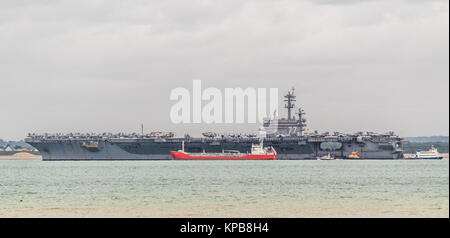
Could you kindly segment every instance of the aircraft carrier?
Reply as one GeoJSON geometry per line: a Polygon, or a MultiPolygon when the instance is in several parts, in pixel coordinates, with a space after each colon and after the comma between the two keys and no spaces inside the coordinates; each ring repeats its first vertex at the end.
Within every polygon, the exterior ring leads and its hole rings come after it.
{"type": "Polygon", "coordinates": [[[360,132],[350,134],[337,132],[329,133],[307,132],[306,127],[305,111],[301,108],[295,109],[296,96],[293,89],[284,96],[285,106],[287,110],[287,118],[279,118],[275,115],[271,118],[264,119],[263,125],[256,134],[232,134],[222,135],[212,132],[205,132],[202,138],[195,138],[188,135],[176,138],[174,133],[168,132],[137,133],[127,134],[122,133],[114,134],[110,133],[96,134],[92,133],[86,134],[77,133],[61,134],[29,134],[25,141],[37,149],[41,154],[44,161],[64,160],[171,160],[170,151],[180,150],[184,141],[186,152],[204,152],[218,153],[224,150],[237,150],[243,152],[250,152],[252,144],[258,143],[263,138],[264,146],[272,146],[278,153],[278,160],[310,160],[330,154],[337,159],[356,159],[349,155],[357,154],[359,159],[403,159],[403,139],[393,132],[384,133],[360,132]]]}

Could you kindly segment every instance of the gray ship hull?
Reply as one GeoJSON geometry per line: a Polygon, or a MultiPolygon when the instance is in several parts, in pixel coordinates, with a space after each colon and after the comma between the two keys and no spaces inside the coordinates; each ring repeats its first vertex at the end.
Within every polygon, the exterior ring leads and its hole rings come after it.
{"type": "Polygon", "coordinates": [[[82,146],[83,141],[76,141],[58,142],[49,141],[45,142],[27,142],[37,149],[41,154],[44,161],[80,160],[84,161],[89,160],[169,160],[171,155],[157,154],[136,154],[130,153],[124,150],[117,145],[107,142],[99,142],[99,151],[92,151],[88,150],[82,146]]]}
{"type": "MultiPolygon", "coordinates": [[[[238,150],[242,152],[246,152],[250,151],[252,143],[257,143],[258,139],[225,140],[217,139],[195,139],[187,140],[174,138],[169,140],[135,139],[121,139],[106,141],[96,141],[95,147],[87,147],[85,143],[90,143],[93,141],[79,140],[64,140],[26,141],[41,152],[43,160],[47,161],[52,160],[164,160],[171,160],[170,151],[175,151],[180,150],[182,141],[185,141],[185,150],[188,152],[220,152],[223,150],[238,150]]],[[[337,158],[347,159],[349,154],[355,151],[359,151],[360,159],[400,159],[404,156],[399,148],[393,144],[367,142],[361,143],[354,141],[340,142],[342,147],[332,150],[326,149],[322,149],[321,144],[325,141],[307,141],[300,139],[286,139],[272,138],[264,140],[264,146],[273,146],[278,153],[277,159],[282,160],[308,160],[315,159],[319,156],[330,154],[337,158]]]]}

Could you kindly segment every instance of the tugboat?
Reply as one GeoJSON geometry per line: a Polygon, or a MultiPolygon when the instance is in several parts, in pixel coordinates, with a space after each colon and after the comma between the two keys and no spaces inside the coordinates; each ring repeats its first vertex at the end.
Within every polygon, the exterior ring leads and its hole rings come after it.
{"type": "Polygon", "coordinates": [[[358,151],[353,151],[348,157],[348,158],[353,159],[360,159],[360,154],[359,156],[358,151]]]}
{"type": "Polygon", "coordinates": [[[184,140],[182,143],[182,150],[176,151],[170,151],[172,160],[277,160],[277,153],[273,147],[263,147],[263,143],[262,139],[260,144],[252,144],[251,153],[241,153],[240,151],[232,150],[223,150],[222,153],[206,153],[204,150],[203,153],[193,153],[185,152],[184,147],[184,140]]]}
{"type": "Polygon", "coordinates": [[[417,150],[415,159],[422,159],[439,160],[443,159],[443,156],[441,156],[436,148],[432,145],[430,150],[426,151],[417,150]]]}

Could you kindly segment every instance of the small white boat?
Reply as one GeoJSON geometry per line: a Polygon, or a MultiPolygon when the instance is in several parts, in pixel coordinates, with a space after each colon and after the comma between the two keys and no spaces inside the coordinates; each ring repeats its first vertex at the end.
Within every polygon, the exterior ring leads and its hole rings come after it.
{"type": "Polygon", "coordinates": [[[332,156],[329,152],[327,155],[319,157],[317,157],[317,160],[335,160],[334,156],[332,156]]]}
{"type": "Polygon", "coordinates": [[[416,159],[434,159],[439,160],[443,159],[443,156],[439,154],[438,150],[432,145],[430,150],[426,151],[422,151],[419,149],[416,153],[416,159]]]}

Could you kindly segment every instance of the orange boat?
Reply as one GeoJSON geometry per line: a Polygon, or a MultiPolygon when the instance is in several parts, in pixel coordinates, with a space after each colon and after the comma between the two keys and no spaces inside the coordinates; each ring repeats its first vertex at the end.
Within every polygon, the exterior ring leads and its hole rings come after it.
{"type": "Polygon", "coordinates": [[[251,153],[242,153],[238,151],[230,150],[223,150],[222,153],[205,153],[207,152],[199,153],[190,153],[184,151],[184,141],[182,146],[182,150],[176,151],[171,151],[172,160],[277,160],[277,153],[273,147],[263,147],[263,141],[258,145],[253,144],[252,146],[251,153]]]}
{"type": "Polygon", "coordinates": [[[353,151],[348,157],[348,158],[355,159],[359,159],[360,157],[358,153],[358,151],[353,151]]]}

